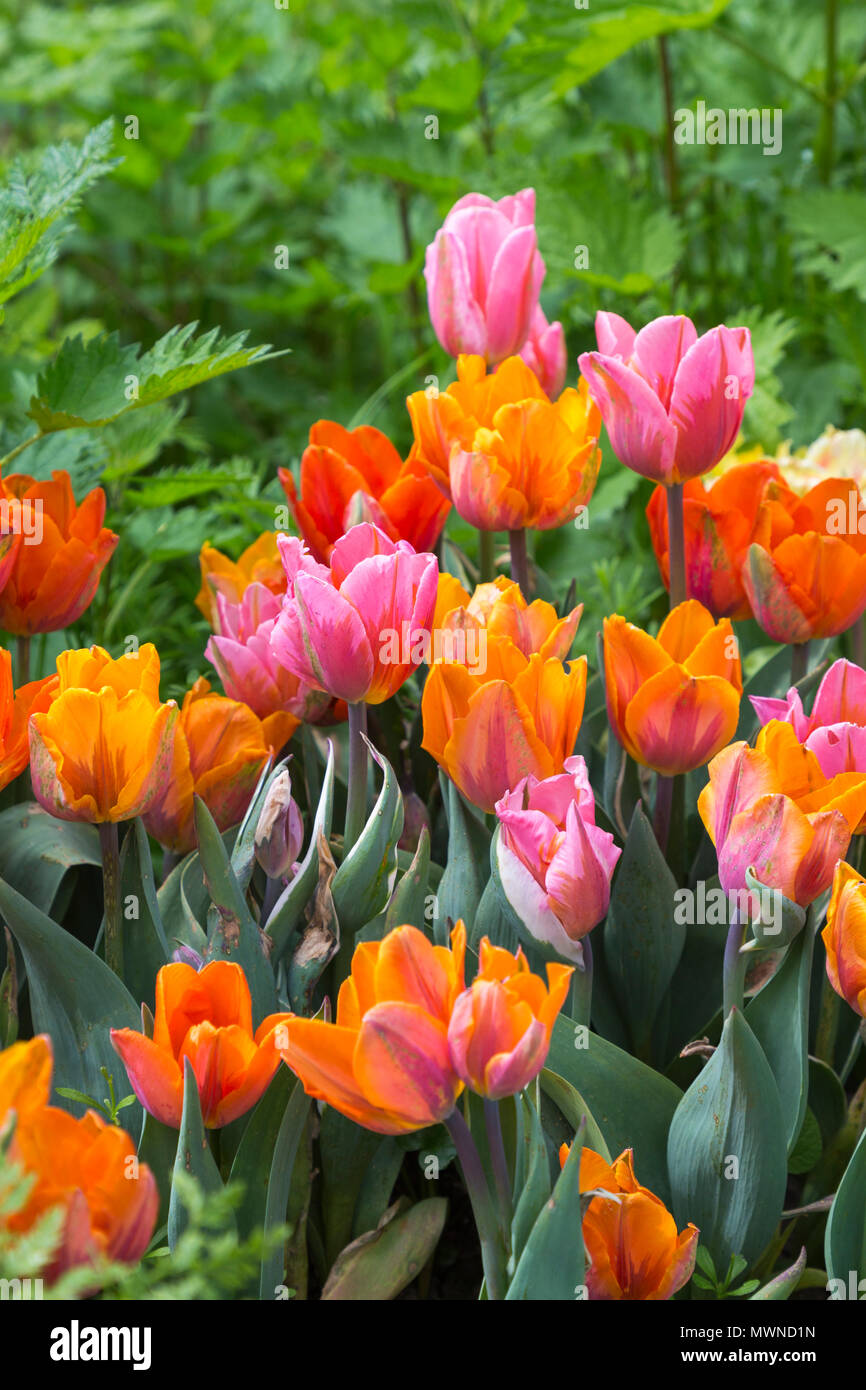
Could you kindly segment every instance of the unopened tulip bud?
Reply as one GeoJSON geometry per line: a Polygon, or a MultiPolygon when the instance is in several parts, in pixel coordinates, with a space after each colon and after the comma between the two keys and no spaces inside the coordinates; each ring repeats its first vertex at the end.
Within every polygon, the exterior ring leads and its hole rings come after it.
{"type": "Polygon", "coordinates": [[[291,782],[288,772],[283,769],[272,782],[265,799],[255,834],[255,852],[257,860],[269,878],[284,878],[291,874],[293,864],[297,861],[303,842],[303,823],[300,811],[291,793],[291,782]]]}

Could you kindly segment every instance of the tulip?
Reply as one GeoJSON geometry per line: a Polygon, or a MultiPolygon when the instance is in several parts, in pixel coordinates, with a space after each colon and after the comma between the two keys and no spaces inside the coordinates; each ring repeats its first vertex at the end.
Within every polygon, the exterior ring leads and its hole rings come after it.
{"type": "Polygon", "coordinates": [[[800,744],[793,728],[782,721],[772,721],[759,731],[754,749],[743,741],[729,745],[709,763],[709,782],[697,799],[700,816],[717,850],[720,882],[725,892],[738,892],[746,887],[746,872],[750,867],[761,884],[779,890],[787,898],[805,908],[830,887],[837,861],[845,856],[852,834],[866,812],[866,775],[844,772],[827,779],[814,753],[800,744]]]}
{"type": "Polygon", "coordinates": [[[283,1060],[301,1080],[307,1094],[322,1100],[362,1127],[386,1135],[409,1133],[449,1117],[463,1088],[448,1051],[448,1027],[454,1004],[464,987],[465,927],[459,920],[451,933],[451,948],[433,946],[421,932],[410,926],[395,927],[382,941],[358,943],[352,959],[351,974],[340,987],[335,1022],[289,1017],[279,1045],[283,1060]]]}
{"type": "Polygon", "coordinates": [[[162,1123],[178,1130],[182,1118],[185,1058],[189,1059],[196,1077],[204,1125],[209,1128],[221,1128],[248,1112],[263,1094],[279,1066],[278,1042],[292,1015],[280,1013],[267,1016],[253,1031],[250,989],[241,966],[225,960],[213,960],[197,971],[187,963],[170,963],[157,973],[153,1038],[128,1028],[111,1030],[111,1042],[124,1064],[134,1092],[148,1113],[162,1123]]]}
{"type": "Polygon", "coordinates": [[[546,267],[538,251],[534,224],[535,190],[526,188],[497,202],[481,194],[468,194],[456,201],[426,252],[425,269],[430,316],[438,341],[452,357],[466,352],[480,355],[492,366],[520,350],[529,336],[546,267]]]}
{"type": "Polygon", "coordinates": [[[854,481],[830,478],[810,489],[804,496],[765,502],[760,509],[742,571],[744,587],[757,622],[774,641],[801,645],[813,638],[835,637],[857,620],[866,608],[866,536],[858,528],[860,494],[854,481]]]}
{"type": "Polygon", "coordinates": [[[100,647],[63,652],[57,659],[58,691],[46,711],[31,714],[29,725],[31,773],[35,797],[47,811],[58,818],[99,824],[120,822],[145,813],[158,795],[168,773],[177,705],[159,702],[159,658],[152,644],[144,644],[137,653],[114,660],[100,647]]]}
{"type": "MultiPolygon", "coordinates": [[[[471,596],[453,576],[443,572],[439,577],[434,622],[442,653],[461,650],[455,635],[462,632],[467,665],[480,665],[486,658],[487,640],[493,638],[495,644],[506,641],[526,659],[536,652],[545,659],[554,658],[563,661],[568,658],[583,610],[582,603],[560,619],[553,604],[538,599],[528,604],[518,584],[501,575],[491,582],[477,585],[471,596]],[[454,634],[451,640],[444,634],[454,634]]],[[[513,654],[501,657],[505,667],[510,666],[515,659],[513,654]]]]}
{"type": "MultiPolygon", "coordinates": [[[[695,478],[683,485],[686,581],[688,596],[698,600],[717,618],[748,619],[753,615],[743,584],[742,566],[753,532],[759,508],[764,500],[789,493],[777,464],[764,458],[728,468],[708,485],[708,480],[695,478]]],[[[665,588],[670,588],[670,562],[666,489],[660,484],[654,491],[646,510],[654,552],[665,588]]]]}
{"type": "Polygon", "coordinates": [[[31,713],[43,712],[49,707],[57,688],[57,677],[53,676],[24,684],[15,691],[13,687],[11,654],[5,649],[0,647],[0,791],[25,769],[29,759],[28,723],[31,713]]]}
{"type": "Polygon", "coordinates": [[[548,399],[533,373],[520,358],[511,358],[485,379],[483,358],[462,356],[458,361],[458,382],[432,401],[419,392],[407,400],[415,434],[415,454],[452,499],[461,517],[482,530],[552,529],[571,519],[587,504],[593,492],[602,457],[597,446],[601,419],[588,395],[585,381],[563,392],[555,403],[548,399]]]}
{"type": "Polygon", "coordinates": [[[216,633],[221,631],[217,600],[221,594],[228,604],[234,606],[240,603],[248,587],[253,584],[263,585],[271,594],[282,595],[285,591],[285,576],[277,547],[277,533],[270,529],[244,550],[236,563],[208,543],[203,546],[200,553],[201,588],[194,602],[216,633]]]}
{"type": "Polygon", "coordinates": [[[604,620],[604,655],[607,704],[610,723],[626,751],[636,761],[668,777],[687,772],[705,765],[731,738],[737,726],[742,680],[736,640],[728,618],[714,624],[711,614],[696,600],[688,600],[672,609],[655,639],[617,615],[604,620]]]}
{"type": "Polygon", "coordinates": [[[565,759],[563,774],[540,781],[530,774],[495,804],[501,830],[497,853],[499,875],[508,900],[532,937],[583,968],[584,962],[582,939],[607,914],[610,896],[610,881],[621,851],[614,843],[613,836],[595,825],[595,802],[584,759],[579,756],[565,759]]]}
{"type": "Polygon", "coordinates": [[[862,494],[866,488],[866,434],[862,429],[839,430],[828,424],[825,431],[800,456],[788,457],[783,467],[783,471],[791,487],[800,493],[829,476],[839,479],[850,478],[856,483],[862,494]]]}
{"type": "Polygon", "coordinates": [[[866,1019],[866,883],[850,864],[842,860],[836,866],[831,899],[827,912],[827,921],[822,934],[827,956],[826,967],[829,980],[833,988],[862,1019],[866,1019]]]}
{"type": "Polygon", "coordinates": [[[684,482],[712,469],[730,450],[740,430],[746,401],[754,388],[754,366],[749,329],[718,326],[699,338],[692,321],[684,316],[661,316],[636,333],[620,315],[600,311],[595,318],[599,351],[581,354],[578,365],[600,410],[617,457],[635,472],[667,486],[684,482]]]}
{"type": "Polygon", "coordinates": [[[17,1114],[9,1156],[31,1182],[22,1208],[0,1218],[0,1229],[25,1236],[50,1210],[63,1212],[59,1238],[44,1276],[50,1283],[72,1268],[108,1260],[136,1264],[146,1250],[155,1227],[159,1205],[158,1187],[150,1169],[137,1161],[135,1145],[129,1135],[90,1109],[80,1120],[48,1104],[52,1065],[51,1040],[41,1035],[0,1052],[0,1130],[11,1109],[17,1114]]]}
{"type": "Polygon", "coordinates": [[[546,965],[547,985],[531,971],[522,950],[514,954],[492,945],[485,936],[480,943],[480,969],[472,985],[456,999],[448,1028],[448,1043],[452,1064],[464,1085],[492,1102],[520,1091],[538,1076],[547,1058],[553,1025],[567,995],[573,968],[556,963],[546,965]]]}
{"type": "Polygon", "coordinates": [[[32,533],[19,536],[14,559],[0,593],[0,628],[20,636],[62,630],[76,622],[92,602],[102,572],[118,543],[118,536],[103,526],[106,503],[103,489],[95,487],[78,506],[75,501],[68,472],[55,471],[51,481],[37,481],[26,475],[10,475],[0,482],[0,514],[13,517],[17,506],[19,517],[33,519],[32,533]]]}
{"type": "MultiPolygon", "coordinates": [[[[232,700],[243,702],[262,720],[282,711],[293,716],[295,722],[319,722],[332,712],[333,702],[328,695],[305,684],[278,663],[271,642],[271,636],[282,607],[282,597],[262,583],[254,582],[247,586],[239,602],[234,603],[221,592],[216,596],[218,632],[209,639],[204,653],[218,672],[226,694],[232,700]]],[[[285,575],[281,568],[281,574],[285,588],[285,575]]]]}
{"type": "Polygon", "coordinates": [[[144,816],[146,828],[160,844],[176,854],[186,854],[195,847],[194,796],[202,798],[220,830],[225,830],[242,820],[267,758],[278,753],[291,736],[298,722],[292,715],[280,711],[261,721],[245,704],[212,693],[209,683],[201,677],[185,695],[173,735],[170,769],[164,774],[159,792],[144,816]]]}
{"type": "Polygon", "coordinates": [[[431,551],[440,537],[450,505],[416,458],[404,463],[386,435],[369,425],[350,431],[331,421],[321,419],[310,428],[309,444],[301,459],[300,498],[290,471],[281,467],[279,477],[300,533],[316,560],[327,564],[336,541],[357,522],[372,522],[393,541],[406,540],[416,551],[431,551]]]}
{"type": "Polygon", "coordinates": [[[280,536],[278,542],[288,580],[288,592],[269,639],[277,661],[308,686],[353,703],[380,704],[395,693],[421,662],[420,648],[429,636],[436,598],[438,566],[434,555],[416,552],[406,541],[394,542],[375,526],[367,523],[356,526],[334,544],[329,569],[317,563],[298,539],[280,536]]]}
{"type": "Polygon", "coordinates": [[[289,876],[300,852],[303,842],[303,823],[299,807],[292,796],[290,774],[284,768],[269,786],[258,820],[254,840],[256,858],[268,878],[277,879],[289,876]]]}
{"type": "MultiPolygon", "coordinates": [[[[663,1301],[670,1299],[692,1277],[700,1231],[691,1223],[679,1234],[673,1217],[659,1198],[636,1181],[632,1149],[625,1150],[610,1164],[596,1152],[586,1147],[581,1151],[579,1183],[581,1194],[596,1191],[612,1194],[593,1196],[582,1222],[582,1235],[590,1263],[586,1273],[588,1300],[663,1301]]],[[[569,1145],[562,1144],[559,1157],[563,1167],[568,1156],[569,1145]]]]}
{"type": "Polygon", "coordinates": [[[563,328],[560,322],[549,323],[539,305],[533,316],[530,334],[519,355],[534,373],[547,396],[553,398],[559,396],[564,387],[567,370],[567,355],[563,328]]]}

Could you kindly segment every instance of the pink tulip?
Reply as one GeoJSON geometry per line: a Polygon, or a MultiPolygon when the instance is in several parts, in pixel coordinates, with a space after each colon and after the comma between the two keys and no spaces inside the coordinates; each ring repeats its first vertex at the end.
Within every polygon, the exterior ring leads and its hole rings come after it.
{"type": "Polygon", "coordinates": [[[282,598],[261,583],[253,582],[246,588],[240,602],[233,602],[222,593],[216,595],[219,631],[208,640],[205,654],[217,671],[228,698],[246,703],[261,719],[284,709],[303,721],[314,722],[324,714],[330,703],[328,696],[304,683],[278,663],[270,643],[271,634],[281,610],[282,598]]]}
{"type": "Polygon", "coordinates": [[[330,556],[330,568],[314,561],[301,540],[280,535],[278,546],[289,584],[282,608],[271,632],[270,645],[276,660],[303,683],[351,703],[381,704],[398,690],[415,668],[430,657],[430,631],[437,597],[438,565],[435,555],[416,551],[405,541],[394,542],[373,524],[361,523],[338,539],[330,556]]]}
{"type": "Polygon", "coordinates": [[[540,306],[535,309],[529,336],[519,355],[535,374],[542,388],[550,399],[556,399],[562,392],[565,382],[567,370],[567,355],[563,327],[559,321],[549,324],[540,306]]]}
{"type": "Polygon", "coordinates": [[[609,833],[596,826],[594,798],[583,757],[577,756],[564,760],[565,773],[540,780],[530,774],[495,804],[501,830],[497,854],[500,878],[508,900],[533,937],[551,946],[559,955],[580,965],[583,961],[582,938],[608,913],[611,876],[621,852],[609,833]]]}
{"type": "Polygon", "coordinates": [[[718,326],[699,338],[692,321],[684,316],[661,316],[636,333],[621,316],[600,311],[595,318],[599,351],[581,354],[578,365],[600,410],[618,458],[636,472],[668,487],[706,473],[730,450],[740,430],[745,404],[754,387],[754,366],[749,329],[718,326]]]}
{"type": "Polygon", "coordinates": [[[431,320],[439,341],[450,355],[471,354],[483,356],[491,366],[520,351],[531,332],[545,267],[538,249],[534,224],[535,190],[526,189],[497,201],[476,193],[466,195],[456,202],[426,252],[425,271],[431,320]]]}
{"type": "Polygon", "coordinates": [[[786,698],[751,697],[751,701],[763,726],[772,720],[780,720],[792,725],[798,741],[814,753],[825,776],[831,777],[844,772],[866,772],[866,671],[847,660],[839,659],[828,670],[820,683],[810,715],[806,715],[797,687],[790,687],[786,698]]]}

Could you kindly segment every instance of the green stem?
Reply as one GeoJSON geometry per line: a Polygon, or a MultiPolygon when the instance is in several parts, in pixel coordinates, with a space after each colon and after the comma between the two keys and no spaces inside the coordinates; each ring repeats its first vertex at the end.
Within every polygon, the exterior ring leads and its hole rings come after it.
{"type": "Polygon", "coordinates": [[[43,437],[42,432],[38,432],[20,443],[0,460],[0,472],[6,469],[9,464],[19,455],[33,444],[43,437]]]}
{"type": "Polygon", "coordinates": [[[19,635],[16,640],[16,685],[20,687],[30,681],[30,667],[31,639],[30,635],[19,635]]]}
{"type": "Polygon", "coordinates": [[[495,561],[494,557],[496,532],[491,531],[479,530],[479,579],[482,583],[491,581],[495,576],[495,561]]]}
{"type": "Polygon", "coordinates": [[[841,999],[832,986],[825,971],[823,980],[819,1015],[815,1045],[815,1056],[832,1068],[834,1063],[836,1039],[841,1008],[841,999]]]}
{"type": "Polygon", "coordinates": [[[665,170],[669,199],[672,208],[676,208],[679,201],[678,172],[676,157],[676,148],[674,136],[675,122],[673,84],[669,56],[667,35],[660,35],[658,41],[659,65],[662,84],[665,120],[664,143],[664,154],[665,170]]]}
{"type": "Polygon", "coordinates": [[[684,602],[687,596],[683,498],[683,483],[668,485],[667,492],[667,505],[669,549],[669,588],[671,609],[684,602]]]}
{"type": "Polygon", "coordinates": [[[791,653],[791,682],[794,686],[805,677],[808,671],[809,649],[809,641],[792,644],[791,653]]]}
{"type": "Polygon", "coordinates": [[[572,977],[569,1003],[571,1018],[574,1023],[588,1028],[590,1024],[593,981],[593,956],[589,936],[582,937],[583,967],[575,967],[572,977]]]}
{"type": "Polygon", "coordinates": [[[839,1074],[840,1083],[844,1086],[853,1069],[859,1055],[860,1049],[864,1041],[864,1028],[866,1028],[866,1022],[861,1021],[853,1040],[846,1060],[839,1074]]]}
{"type": "Polygon", "coordinates": [[[499,1211],[500,1227],[506,1245],[510,1244],[510,1232],[512,1208],[512,1199],[510,1178],[504,1144],[500,1117],[499,1102],[485,1098],[483,1104],[487,1137],[499,1211]]]}
{"type": "Polygon", "coordinates": [[[366,820],[367,774],[367,748],[364,738],[366,732],[367,708],[364,703],[353,703],[348,706],[349,744],[349,756],[346,817],[344,836],[344,855],[348,853],[357,841],[366,820]]]}
{"type": "Polygon", "coordinates": [[[443,1121],[455,1145],[469,1196],[480,1242],[487,1297],[490,1301],[502,1300],[505,1290],[505,1252],[487,1181],[478,1151],[469,1129],[459,1109],[455,1109],[449,1117],[443,1121]]]}
{"type": "Polygon", "coordinates": [[[825,0],[824,6],[825,48],[825,81],[824,86],[825,104],[822,116],[819,140],[819,163],[821,180],[825,185],[830,183],[833,171],[835,155],[835,117],[837,97],[838,0],[825,0]]]}
{"type": "Polygon", "coordinates": [[[723,974],[723,1022],[728,1018],[731,1009],[735,1007],[742,1011],[747,957],[741,953],[744,934],[744,924],[740,921],[738,912],[734,911],[727,938],[724,955],[723,974]]]}
{"type": "Polygon", "coordinates": [[[510,559],[511,577],[519,586],[524,597],[528,600],[530,596],[529,583],[529,573],[527,549],[527,537],[525,528],[509,531],[510,559]]]}
{"type": "Polygon", "coordinates": [[[855,621],[850,630],[851,642],[851,658],[854,663],[862,668],[866,667],[866,613],[855,621]]]}
{"type": "Polygon", "coordinates": [[[105,923],[104,942],[106,964],[121,979],[123,971],[123,946],[121,929],[119,844],[117,823],[103,821],[99,826],[99,835],[102,858],[105,923]]]}

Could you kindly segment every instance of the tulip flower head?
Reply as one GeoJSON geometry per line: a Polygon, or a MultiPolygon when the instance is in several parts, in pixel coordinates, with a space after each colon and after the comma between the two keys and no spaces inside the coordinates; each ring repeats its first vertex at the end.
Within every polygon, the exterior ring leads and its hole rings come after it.
{"type": "Polygon", "coordinates": [[[492,945],[485,936],[479,947],[480,968],[471,986],[456,999],[448,1028],[448,1044],[454,1068],[466,1086],[491,1101],[519,1092],[538,1076],[546,1059],[554,1023],[567,995],[573,968],[556,963],[546,965],[547,983],[531,971],[521,948],[516,955],[492,945]]]}
{"type": "Polygon", "coordinates": [[[200,553],[201,587],[195,601],[196,605],[206,618],[215,632],[222,632],[217,601],[220,595],[232,606],[239,605],[249,585],[261,584],[271,593],[280,596],[285,592],[285,577],[277,546],[277,533],[269,529],[245,549],[236,562],[209,544],[203,546],[200,553]]]}
{"type": "Polygon", "coordinates": [[[49,1212],[59,1210],[63,1213],[59,1239],[44,1276],[50,1283],[72,1268],[106,1259],[136,1264],[150,1243],[160,1204],[156,1181],[148,1166],[137,1161],[135,1144],[127,1133],[89,1109],[80,1120],[49,1104],[53,1061],[50,1038],[42,1034],[27,1042],[16,1043],[0,1054],[0,1134],[14,1111],[15,1127],[8,1155],[32,1183],[21,1208],[0,1218],[0,1229],[25,1235],[49,1212]]]}
{"type": "Polygon", "coordinates": [[[253,1030],[251,996],[245,974],[239,965],[225,960],[213,960],[197,971],[188,963],[172,963],[162,967],[157,974],[153,1038],[128,1028],[111,1030],[111,1042],[124,1064],[133,1090],[146,1110],[162,1123],[178,1130],[181,1124],[184,1084],[184,1059],[189,1057],[197,1082],[205,1127],[218,1129],[243,1115],[255,1105],[272,1079],[280,1061],[276,1046],[279,1031],[291,1016],[283,1013],[269,1015],[253,1030]]]}
{"type": "Polygon", "coordinates": [[[822,937],[826,950],[827,975],[833,988],[862,1019],[866,1019],[866,883],[852,865],[841,859],[835,869],[832,893],[822,937]]]}
{"type": "MultiPolygon", "coordinates": [[[[790,724],[799,742],[815,754],[822,771],[828,779],[845,772],[866,773],[866,672],[847,660],[839,659],[831,665],[819,685],[810,716],[805,714],[799,690],[791,686],[785,699],[752,696],[751,702],[763,725],[777,719],[790,724]]],[[[861,822],[859,832],[865,828],[861,822]]]]}
{"type": "Polygon", "coordinates": [[[303,844],[303,822],[300,810],[292,795],[290,774],[283,768],[273,780],[265,797],[257,824],[254,840],[256,858],[268,877],[276,879],[290,876],[303,844]]]}
{"type": "Polygon", "coordinates": [[[693,322],[685,316],[661,316],[637,332],[617,313],[599,312],[596,317],[597,351],[582,354],[577,361],[600,411],[618,459],[636,472],[666,486],[681,483],[710,470],[730,451],[740,430],[746,401],[753,392],[755,371],[749,329],[718,326],[698,338],[693,322]]]}
{"type": "Polygon", "coordinates": [[[57,677],[53,676],[23,684],[16,692],[13,685],[11,653],[0,647],[0,791],[27,767],[29,756],[29,740],[28,725],[30,714],[47,711],[57,689],[57,677]]]}
{"type": "Polygon", "coordinates": [[[449,503],[416,458],[403,462],[388,437],[370,425],[350,431],[332,421],[320,420],[310,428],[309,443],[301,459],[300,496],[290,470],[279,468],[279,477],[296,523],[314,559],[327,564],[336,541],[355,524],[371,522],[393,541],[406,540],[416,551],[431,551],[438,540],[449,511],[449,503]]]}
{"type": "Polygon", "coordinates": [[[604,658],[607,705],[610,722],[624,748],[634,760],[670,777],[703,766],[731,740],[737,726],[742,683],[738,647],[729,619],[714,623],[711,613],[696,600],[688,600],[671,610],[655,639],[617,614],[604,620],[604,658]]]}
{"type": "MultiPolygon", "coordinates": [[[[582,1235],[590,1262],[585,1275],[589,1301],[664,1301],[670,1299],[692,1277],[700,1232],[691,1222],[678,1234],[673,1216],[655,1194],[639,1184],[634,1173],[633,1150],[627,1149],[612,1163],[585,1146],[581,1153],[579,1183],[581,1194],[601,1190],[590,1202],[583,1220],[582,1235]]],[[[562,1144],[559,1163],[564,1166],[570,1146],[562,1144]]]]}
{"type": "Polygon", "coordinates": [[[492,365],[521,350],[530,334],[546,267],[536,245],[534,189],[529,188],[496,201],[476,192],[463,196],[454,204],[426,252],[425,267],[429,310],[433,327],[440,344],[453,358],[464,352],[479,355],[492,365]]]}
{"type": "Polygon", "coordinates": [[[496,854],[500,878],[508,900],[532,937],[582,967],[583,959],[582,939],[608,913],[611,878],[621,852],[612,835],[595,825],[595,802],[584,759],[580,755],[565,760],[564,773],[540,781],[531,774],[495,804],[501,830],[496,854]]]}
{"type": "Polygon", "coordinates": [[[546,395],[553,400],[559,396],[565,384],[567,369],[567,354],[562,324],[558,322],[549,323],[539,305],[534,312],[529,336],[518,354],[534,373],[546,395]]]}
{"type": "Polygon", "coordinates": [[[395,693],[421,662],[425,635],[428,648],[437,590],[438,562],[432,554],[416,553],[406,541],[394,542],[373,524],[365,523],[353,527],[333,545],[329,568],[317,563],[298,539],[280,536],[278,542],[288,580],[288,592],[269,639],[277,661],[306,685],[352,703],[379,704],[395,693]]]}
{"type": "Polygon", "coordinates": [[[283,1060],[300,1079],[307,1093],[324,1101],[356,1123],[379,1134],[403,1134],[434,1124],[451,1114],[463,1085],[450,1056],[448,1028],[455,1001],[464,989],[465,927],[458,921],[451,935],[451,948],[433,946],[418,929],[406,925],[390,931],[381,942],[359,942],[353,955],[351,973],[339,990],[335,1022],[289,1017],[279,1045],[283,1060]]]}

